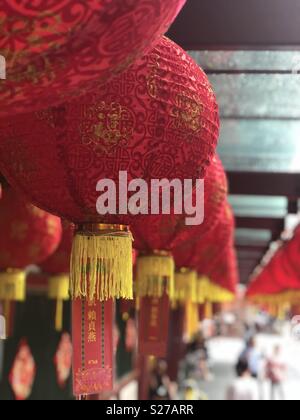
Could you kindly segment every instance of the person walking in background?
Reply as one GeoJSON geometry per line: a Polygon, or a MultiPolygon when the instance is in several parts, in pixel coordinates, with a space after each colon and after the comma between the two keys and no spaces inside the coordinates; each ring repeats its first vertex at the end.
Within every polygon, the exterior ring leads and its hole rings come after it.
{"type": "Polygon", "coordinates": [[[172,400],[174,396],[172,388],[172,384],[170,379],[167,373],[168,366],[165,360],[157,360],[151,372],[150,377],[149,399],[154,401],[165,400],[172,400]]]}
{"type": "Polygon", "coordinates": [[[258,349],[257,344],[256,337],[252,335],[246,343],[246,347],[240,356],[239,360],[243,360],[247,361],[250,372],[253,378],[257,380],[257,384],[258,390],[260,396],[260,400],[264,400],[264,388],[263,384],[265,377],[265,373],[266,359],[263,353],[258,349]]]}
{"type": "Polygon", "coordinates": [[[239,359],[236,369],[237,374],[237,378],[228,389],[226,397],[226,401],[259,401],[259,396],[257,384],[255,380],[252,376],[248,363],[246,359],[239,359]]]}
{"type": "Polygon", "coordinates": [[[257,345],[255,337],[251,337],[247,343],[245,350],[241,353],[240,360],[245,360],[247,361],[252,377],[258,379],[261,375],[261,371],[264,357],[257,347],[257,345]]]}
{"type": "Polygon", "coordinates": [[[267,364],[267,377],[270,381],[271,385],[271,399],[272,401],[276,400],[276,395],[278,395],[280,400],[285,400],[284,383],[286,375],[287,367],[282,355],[281,347],[277,345],[274,349],[273,355],[268,359],[267,364]]]}

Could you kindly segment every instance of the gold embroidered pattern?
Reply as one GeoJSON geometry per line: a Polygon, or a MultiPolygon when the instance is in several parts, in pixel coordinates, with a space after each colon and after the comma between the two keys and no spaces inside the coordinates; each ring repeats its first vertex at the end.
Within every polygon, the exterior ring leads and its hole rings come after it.
{"type": "Polygon", "coordinates": [[[84,116],[83,120],[86,122],[80,125],[80,131],[83,144],[103,144],[107,146],[114,146],[118,144],[122,141],[126,145],[134,133],[135,119],[130,110],[115,102],[110,103],[101,102],[97,104],[89,105],[84,106],[84,116]],[[91,119],[95,119],[94,123],[91,124],[91,119]]]}

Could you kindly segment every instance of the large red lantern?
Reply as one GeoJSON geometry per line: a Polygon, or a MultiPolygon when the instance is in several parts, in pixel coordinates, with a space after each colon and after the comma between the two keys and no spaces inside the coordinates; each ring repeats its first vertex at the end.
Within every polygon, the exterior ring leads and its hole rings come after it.
{"type": "Polygon", "coordinates": [[[89,0],[79,2],[74,0],[44,0],[37,2],[27,2],[15,0],[3,0],[1,4],[0,17],[0,50],[6,61],[7,80],[0,83],[0,98],[1,102],[0,117],[26,111],[28,109],[35,110],[44,108],[46,104],[51,106],[93,88],[94,83],[105,83],[108,79],[126,69],[139,57],[145,53],[166,31],[184,4],[186,0],[105,0],[101,1],[89,0]]]}
{"type": "Polygon", "coordinates": [[[22,199],[11,189],[5,189],[0,204],[0,271],[0,300],[6,302],[6,314],[9,319],[9,309],[11,301],[25,301],[25,269],[28,265],[35,264],[39,264],[55,251],[60,241],[62,232],[60,219],[41,210],[26,202],[22,199]]]}

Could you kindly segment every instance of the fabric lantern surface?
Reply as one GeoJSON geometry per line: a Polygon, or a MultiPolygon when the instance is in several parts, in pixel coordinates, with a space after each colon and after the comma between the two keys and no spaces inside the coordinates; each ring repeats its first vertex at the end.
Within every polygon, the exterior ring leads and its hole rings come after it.
{"type": "Polygon", "coordinates": [[[25,301],[25,273],[24,269],[29,265],[34,264],[39,264],[55,251],[59,244],[62,232],[61,223],[59,218],[43,211],[26,202],[10,188],[4,190],[2,199],[0,203],[0,229],[1,233],[0,240],[0,300],[6,302],[6,314],[9,319],[9,302],[14,301],[25,301]]]}
{"type": "Polygon", "coordinates": [[[292,239],[286,244],[285,251],[285,256],[287,259],[293,271],[298,274],[299,280],[300,278],[300,227],[297,227],[295,231],[292,239]]]}
{"type": "Polygon", "coordinates": [[[48,297],[51,299],[56,301],[56,306],[55,327],[57,331],[62,331],[63,325],[63,302],[69,300],[69,283],[70,261],[74,231],[73,226],[66,223],[63,226],[63,230],[62,239],[56,252],[40,265],[41,270],[47,275],[48,287],[48,297]]]}
{"type": "Polygon", "coordinates": [[[1,102],[0,117],[28,111],[26,109],[36,110],[55,105],[69,98],[75,98],[87,90],[92,89],[95,83],[105,83],[111,78],[129,67],[134,61],[145,53],[167,30],[184,4],[186,0],[106,0],[102,1],[88,0],[83,1],[69,0],[42,0],[38,2],[29,2],[14,0],[2,0],[0,14],[0,50],[6,61],[7,80],[0,84],[0,96],[1,102]]]}
{"type": "Polygon", "coordinates": [[[119,227],[131,223],[134,217],[118,216],[100,217],[96,210],[96,205],[99,194],[96,190],[97,181],[106,178],[114,180],[119,187],[119,171],[128,171],[128,181],[141,177],[149,184],[152,178],[182,179],[203,177],[214,153],[218,138],[219,128],[218,109],[213,92],[205,74],[181,48],[164,37],[153,50],[128,71],[103,87],[99,86],[94,93],[71,103],[37,113],[16,116],[13,121],[3,123],[0,130],[0,166],[9,181],[40,207],[78,224],[74,247],[76,258],[71,275],[71,296],[105,299],[112,297],[131,297],[131,273],[132,269],[131,246],[131,237],[126,228],[119,227]],[[109,265],[100,273],[99,261],[114,258],[114,276],[108,278],[103,274],[111,271],[109,265]],[[90,282],[86,282],[88,267],[90,282]],[[111,226],[98,225],[103,222],[111,226]],[[99,277],[103,280],[100,288],[99,277]]]}
{"type": "Polygon", "coordinates": [[[282,292],[280,285],[278,285],[272,275],[271,271],[264,269],[252,280],[248,288],[247,293],[247,297],[251,299],[257,296],[272,295],[282,292]]]}
{"type": "Polygon", "coordinates": [[[291,249],[293,245],[291,241],[288,243],[283,245],[277,252],[271,261],[269,267],[267,268],[271,273],[275,281],[278,286],[282,291],[289,290],[296,290],[300,289],[300,277],[290,259],[287,251],[291,249]]]}

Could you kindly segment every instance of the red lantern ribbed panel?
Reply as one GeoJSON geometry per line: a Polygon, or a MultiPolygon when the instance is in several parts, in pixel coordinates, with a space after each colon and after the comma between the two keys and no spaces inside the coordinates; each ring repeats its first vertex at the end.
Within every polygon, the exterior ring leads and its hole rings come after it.
{"type": "Polygon", "coordinates": [[[219,134],[218,109],[213,92],[205,74],[181,48],[164,37],[153,50],[128,71],[103,87],[98,87],[94,93],[61,106],[33,114],[19,116],[1,125],[0,162],[1,169],[12,184],[25,193],[39,207],[78,223],[87,222],[123,223],[131,221],[126,217],[99,217],[96,211],[96,202],[99,195],[96,191],[96,184],[100,179],[109,178],[118,181],[119,171],[128,171],[128,180],[142,178],[149,183],[151,179],[194,179],[204,176],[206,169],[213,157],[219,134]]]}
{"type": "Polygon", "coordinates": [[[9,268],[22,269],[31,264],[39,264],[52,254],[58,246],[61,238],[62,231],[60,219],[33,206],[22,199],[11,189],[5,189],[0,204],[0,271],[9,268]]]}
{"type": "Polygon", "coordinates": [[[184,4],[185,0],[45,0],[29,2],[24,0],[2,0],[0,14],[0,49],[7,61],[7,80],[0,84],[0,98],[1,102],[0,117],[26,111],[28,109],[35,110],[43,108],[47,105],[54,105],[68,98],[74,98],[86,90],[93,88],[95,82],[104,82],[127,68],[164,34],[184,4]]]}

